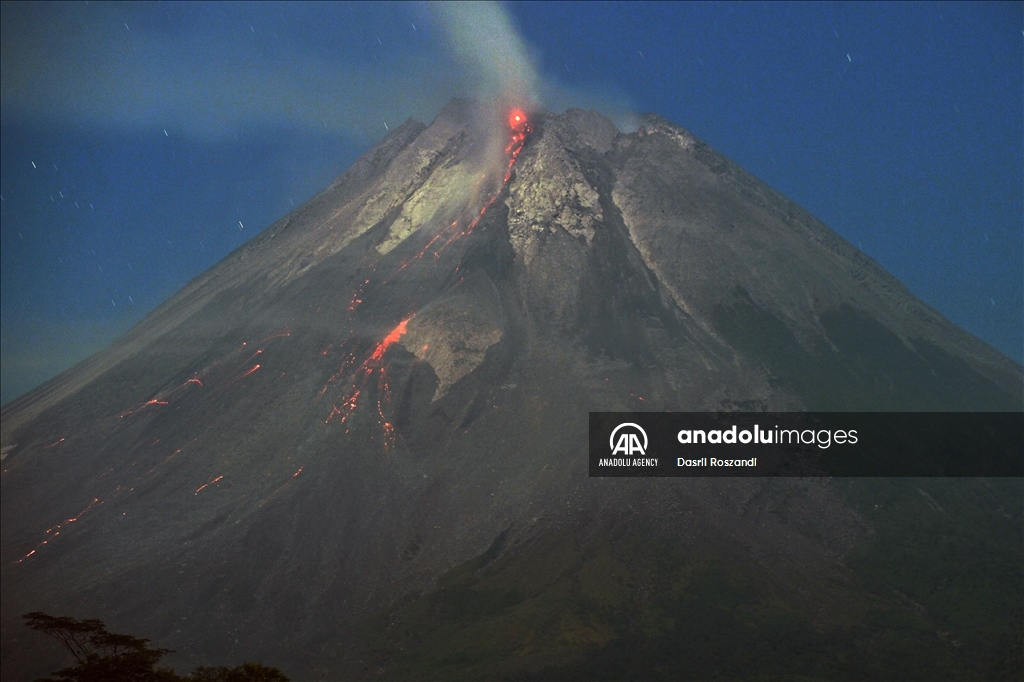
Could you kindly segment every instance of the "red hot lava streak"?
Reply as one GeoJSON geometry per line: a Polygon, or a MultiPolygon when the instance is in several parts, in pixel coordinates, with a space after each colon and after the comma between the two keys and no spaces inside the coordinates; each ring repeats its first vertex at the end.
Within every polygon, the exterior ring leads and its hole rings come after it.
{"type": "Polygon", "coordinates": [[[67,525],[78,521],[81,517],[95,506],[103,503],[97,498],[93,498],[92,502],[84,509],[73,517],[67,519],[53,526],[45,531],[46,538],[33,549],[15,563],[21,563],[38,552],[44,546],[49,544],[51,540],[60,535],[60,531],[67,525]]]}
{"type": "MultiPolygon", "coordinates": [[[[525,143],[527,137],[532,131],[532,127],[524,111],[518,108],[513,108],[509,113],[508,123],[513,132],[505,151],[509,159],[508,166],[502,183],[507,184],[511,177],[512,169],[525,143]]],[[[493,201],[494,197],[490,201],[487,206],[493,201]]]]}
{"type": "MultiPolygon", "coordinates": [[[[385,438],[385,447],[393,438],[394,428],[385,415],[384,404],[390,402],[391,387],[388,370],[385,360],[386,351],[406,333],[406,325],[414,315],[410,314],[386,335],[374,348],[370,355],[357,366],[357,357],[353,353],[347,356],[338,372],[334,374],[320,392],[318,399],[327,392],[329,385],[345,376],[351,367],[357,367],[349,380],[349,389],[332,403],[331,411],[324,422],[329,424],[336,416],[343,425],[355,410],[372,378],[377,378],[376,410],[385,438]]],[[[472,233],[483,216],[500,195],[511,179],[513,168],[533,128],[524,110],[517,107],[508,112],[508,123],[511,133],[505,151],[507,162],[501,187],[486,199],[476,216],[460,229],[460,221],[455,221],[435,235],[420,251],[399,266],[393,275],[402,271],[412,263],[418,261],[427,253],[432,251],[436,259],[442,251],[454,242],[472,233]]],[[[365,299],[366,288],[371,285],[371,279],[365,279],[355,288],[348,307],[348,312],[354,312],[365,299]]],[[[391,275],[371,286],[376,288],[387,284],[391,275]]]]}
{"type": "MultiPolygon", "coordinates": [[[[513,108],[508,114],[508,123],[512,133],[504,151],[508,160],[501,187],[486,199],[476,217],[460,229],[460,222],[456,220],[432,237],[421,250],[403,263],[390,275],[374,284],[368,279],[363,280],[353,291],[348,308],[348,312],[353,312],[364,302],[367,288],[377,289],[387,284],[392,276],[404,270],[414,263],[419,261],[430,251],[436,260],[442,251],[458,240],[472,233],[482,217],[497,199],[510,180],[513,167],[528,137],[533,130],[526,114],[521,108],[513,108]]],[[[485,174],[482,180],[487,179],[485,174]]]]}
{"type": "Polygon", "coordinates": [[[408,322],[412,315],[403,320],[378,344],[370,358],[371,361],[378,361],[382,359],[384,354],[388,348],[399,340],[406,332],[408,322]]]}
{"type": "MultiPolygon", "coordinates": [[[[391,438],[393,428],[384,415],[384,403],[389,402],[391,389],[384,357],[388,349],[396,343],[406,332],[408,322],[412,318],[411,314],[402,320],[375,346],[372,352],[356,370],[351,380],[351,387],[348,393],[344,395],[340,405],[336,402],[332,405],[332,409],[325,423],[329,423],[336,415],[341,423],[345,423],[348,417],[356,408],[360,397],[372,377],[377,376],[377,412],[387,440],[391,438]]],[[[343,365],[342,370],[329,380],[328,384],[339,378],[348,366],[354,364],[355,358],[351,355],[343,365]]],[[[325,386],[320,396],[327,391],[325,386]]]]}

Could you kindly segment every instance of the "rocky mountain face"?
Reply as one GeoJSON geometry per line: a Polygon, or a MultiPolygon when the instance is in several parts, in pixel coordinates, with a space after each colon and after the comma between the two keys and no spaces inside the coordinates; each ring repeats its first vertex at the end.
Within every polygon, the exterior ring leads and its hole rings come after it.
{"type": "Polygon", "coordinates": [[[587,474],[588,412],[637,410],[1020,411],[1024,402],[1023,369],[914,298],[897,280],[822,224],[678,126],[651,115],[635,133],[623,134],[596,112],[533,113],[528,124],[481,125],[471,103],[455,101],[428,127],[412,120],[393,132],[320,195],[269,228],[176,294],[114,345],[2,409],[2,678],[43,675],[64,664],[19,618],[29,610],[96,619],[178,651],[172,662],[184,666],[263,660],[299,679],[542,677],[738,678],[758,674],[816,678],[1013,677],[1021,660],[1022,487],[1019,479],[590,479],[587,474]]]}

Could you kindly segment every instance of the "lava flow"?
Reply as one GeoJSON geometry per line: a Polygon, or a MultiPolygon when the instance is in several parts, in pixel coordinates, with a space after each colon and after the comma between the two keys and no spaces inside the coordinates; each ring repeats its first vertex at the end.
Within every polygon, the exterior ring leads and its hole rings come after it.
{"type": "Polygon", "coordinates": [[[41,542],[32,550],[15,563],[21,563],[38,552],[43,546],[48,545],[50,541],[60,535],[60,531],[66,526],[77,521],[95,506],[103,503],[97,498],[93,498],[92,502],[84,509],[73,517],[67,519],[53,526],[45,531],[46,539],[41,542]]]}
{"type": "Polygon", "coordinates": [[[201,491],[209,486],[218,482],[224,478],[224,475],[219,475],[206,483],[197,488],[193,495],[198,495],[201,491]]]}
{"type": "MultiPolygon", "coordinates": [[[[396,343],[406,332],[408,322],[412,318],[411,314],[405,318],[378,343],[368,357],[357,367],[352,376],[349,390],[340,401],[335,401],[325,423],[329,423],[335,416],[339,416],[339,422],[343,424],[358,406],[372,379],[376,376],[377,382],[376,406],[379,422],[385,434],[385,447],[392,441],[394,427],[384,414],[384,405],[390,402],[391,388],[389,375],[384,359],[387,350],[396,343]]],[[[345,370],[355,363],[355,354],[348,356],[341,369],[328,381],[328,385],[341,377],[345,370]]],[[[326,384],[320,395],[328,389],[326,384]]]]}
{"type": "MultiPolygon", "coordinates": [[[[153,406],[161,406],[168,405],[170,401],[155,397],[133,408],[125,410],[118,417],[122,419],[139,411],[146,407],[153,406]]],[[[161,397],[167,398],[179,391],[189,386],[196,385],[200,387],[204,385],[198,374],[194,374],[193,377],[187,380],[161,397]]]]}
{"type": "MultiPolygon", "coordinates": [[[[509,158],[508,164],[503,182],[503,187],[510,179],[513,167],[523,147],[528,136],[532,132],[532,128],[526,115],[521,109],[515,108],[509,114],[508,124],[512,130],[512,136],[505,150],[509,158]]],[[[488,203],[488,205],[493,202],[494,196],[488,203]]]]}
{"type": "MultiPolygon", "coordinates": [[[[350,376],[348,391],[335,401],[324,423],[330,423],[336,416],[343,425],[361,403],[372,380],[376,379],[376,410],[380,426],[383,430],[385,448],[393,441],[394,427],[385,415],[385,405],[390,403],[391,388],[385,353],[405,334],[407,324],[412,317],[412,312],[389,332],[357,366],[357,353],[349,353],[338,370],[321,390],[320,398],[326,393],[330,385],[346,375],[350,376]],[[355,366],[351,376],[347,372],[355,366]]],[[[532,129],[526,114],[522,109],[514,108],[508,113],[508,123],[511,133],[504,151],[507,161],[501,186],[488,197],[473,219],[460,228],[460,223],[456,220],[433,236],[419,251],[399,265],[391,274],[372,287],[377,290],[388,283],[390,279],[424,257],[428,253],[432,253],[436,262],[442,251],[455,242],[471,234],[485,214],[506,188],[511,178],[514,165],[532,129]]],[[[351,297],[348,310],[353,313],[366,298],[366,288],[371,285],[371,279],[365,279],[358,284],[351,297]]],[[[481,182],[488,178],[484,175],[481,182]]]]}
{"type": "MultiPolygon", "coordinates": [[[[448,246],[472,233],[484,215],[502,193],[510,181],[514,165],[532,129],[526,114],[521,108],[513,108],[508,114],[508,123],[511,133],[509,140],[504,150],[507,160],[501,186],[488,197],[474,218],[461,228],[458,220],[454,221],[439,231],[415,254],[403,262],[391,273],[375,284],[371,284],[371,279],[365,279],[358,284],[352,294],[348,308],[348,312],[353,312],[365,301],[368,288],[377,289],[386,285],[393,276],[405,270],[415,263],[422,260],[427,253],[431,253],[436,261],[448,246]]],[[[488,176],[484,175],[480,182],[485,182],[488,176]]]]}

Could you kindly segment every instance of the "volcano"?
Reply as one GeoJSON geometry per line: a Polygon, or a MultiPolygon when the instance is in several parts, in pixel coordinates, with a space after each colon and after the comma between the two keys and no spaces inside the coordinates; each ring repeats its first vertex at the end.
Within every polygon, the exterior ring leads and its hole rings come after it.
{"type": "Polygon", "coordinates": [[[588,414],[593,411],[1017,411],[1024,409],[1023,368],[943,318],[836,233],[686,131],[653,114],[628,134],[595,112],[480,114],[473,102],[453,101],[430,126],[411,120],[393,131],[325,190],[195,279],[108,348],[2,409],[2,678],[28,679],[66,664],[44,638],[22,626],[29,610],[94,619],[176,651],[168,661],[182,667],[261,660],[299,679],[410,678],[730,678],[788,675],[809,679],[1012,678],[1021,666],[1024,496],[1019,479],[589,479],[588,414]]]}

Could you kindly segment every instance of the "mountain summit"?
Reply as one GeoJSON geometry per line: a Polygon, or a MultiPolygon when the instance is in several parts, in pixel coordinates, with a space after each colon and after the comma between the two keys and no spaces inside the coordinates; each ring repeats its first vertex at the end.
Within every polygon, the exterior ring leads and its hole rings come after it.
{"type": "Polygon", "coordinates": [[[1006,570],[1020,569],[1021,490],[1018,482],[784,479],[590,479],[586,473],[589,411],[1020,411],[1024,400],[1022,368],[946,320],[826,226],[678,126],[652,115],[628,135],[595,112],[520,113],[494,121],[469,102],[453,101],[429,127],[410,120],[390,134],[323,192],[200,275],[110,347],[3,408],[2,664],[4,680],[52,672],[44,643],[20,624],[29,610],[96,619],[178,651],[180,665],[261,659],[300,679],[370,677],[744,677],[753,670],[826,678],[959,673],[983,677],[1016,666],[1019,613],[992,596],[1006,570]],[[962,556],[984,557],[986,569],[954,586],[942,563],[962,556]],[[960,542],[938,561],[925,541],[934,535],[960,542]],[[882,545],[910,535],[897,557],[882,545]],[[925,572],[910,580],[898,568],[921,564],[925,572]]]}

